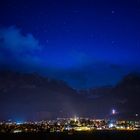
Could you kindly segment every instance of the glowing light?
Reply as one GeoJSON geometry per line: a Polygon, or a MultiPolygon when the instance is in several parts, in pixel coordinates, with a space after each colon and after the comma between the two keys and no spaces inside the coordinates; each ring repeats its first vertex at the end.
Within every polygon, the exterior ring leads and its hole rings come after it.
{"type": "Polygon", "coordinates": [[[14,130],[13,133],[21,133],[23,131],[21,130],[14,130]]]}
{"type": "Polygon", "coordinates": [[[75,127],[74,130],[77,131],[90,131],[91,129],[90,128],[85,126],[86,127],[75,127]]]}
{"type": "Polygon", "coordinates": [[[64,130],[69,130],[67,131],[72,130],[72,127],[68,126],[64,128],[66,129],[64,130]]]}
{"type": "Polygon", "coordinates": [[[116,114],[116,110],[114,108],[112,111],[113,116],[114,115],[116,114]]]}
{"type": "Polygon", "coordinates": [[[135,114],[136,117],[138,117],[138,114],[135,114]]]}
{"type": "Polygon", "coordinates": [[[75,115],[74,120],[74,122],[77,122],[78,119],[75,115]]]}
{"type": "Polygon", "coordinates": [[[111,124],[109,124],[109,128],[112,128],[114,126],[111,122],[111,124]]]}
{"type": "Polygon", "coordinates": [[[25,122],[21,121],[16,121],[16,124],[19,125],[23,124],[25,122]]]}

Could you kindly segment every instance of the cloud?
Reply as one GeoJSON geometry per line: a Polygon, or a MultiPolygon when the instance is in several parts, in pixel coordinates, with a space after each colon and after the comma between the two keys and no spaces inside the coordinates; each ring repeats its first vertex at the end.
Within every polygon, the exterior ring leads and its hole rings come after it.
{"type": "Polygon", "coordinates": [[[42,46],[40,45],[38,40],[34,38],[32,34],[28,34],[24,35],[22,33],[18,28],[14,27],[11,27],[7,28],[0,28],[0,64],[3,64],[9,67],[9,66],[13,67],[14,66],[22,66],[20,67],[27,65],[36,65],[40,63],[41,62],[40,55],[42,50],[42,46]]]}
{"type": "Polygon", "coordinates": [[[14,27],[10,27],[6,29],[6,28],[1,29],[0,32],[0,37],[1,41],[6,45],[4,46],[8,48],[8,49],[20,52],[24,50],[38,49],[37,48],[39,47],[39,43],[38,42],[32,35],[33,34],[22,35],[20,30],[14,27]]]}
{"type": "Polygon", "coordinates": [[[62,50],[61,46],[60,48],[59,46],[60,44],[57,45],[58,49],[55,48],[51,49],[49,47],[45,49],[42,45],[40,45],[38,40],[30,33],[26,34],[23,34],[21,30],[15,27],[11,27],[7,28],[0,28],[0,68],[5,68],[26,72],[36,72],[49,76],[49,77],[63,80],[73,87],[78,88],[85,88],[95,86],[108,85],[116,83],[125,72],[126,74],[126,70],[118,65],[108,63],[103,60],[100,60],[98,56],[97,59],[95,53],[92,54],[94,55],[87,55],[89,54],[83,51],[69,50],[62,50]]]}
{"type": "Polygon", "coordinates": [[[40,45],[38,40],[30,33],[26,34],[23,34],[22,31],[14,26],[7,28],[0,28],[0,66],[3,67],[14,68],[16,67],[21,70],[25,70],[26,69],[28,71],[35,68],[38,69],[45,68],[45,71],[49,69],[59,69],[67,69],[78,67],[82,67],[90,62],[90,57],[86,54],[82,52],[73,51],[73,50],[68,51],[64,51],[58,50],[60,51],[55,50],[51,50],[43,49],[45,48],[41,45],[40,45]]]}

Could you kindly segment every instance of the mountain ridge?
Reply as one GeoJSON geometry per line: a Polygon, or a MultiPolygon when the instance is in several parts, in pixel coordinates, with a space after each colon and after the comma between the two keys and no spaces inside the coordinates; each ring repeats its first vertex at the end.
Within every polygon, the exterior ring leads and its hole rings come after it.
{"type": "Polygon", "coordinates": [[[95,88],[86,90],[76,90],[68,86],[65,82],[56,80],[41,76],[35,73],[32,74],[28,73],[20,73],[8,71],[0,71],[0,108],[3,112],[4,116],[28,116],[25,118],[42,119],[46,118],[59,117],[72,116],[76,114],[80,116],[96,116],[102,117],[106,115],[113,106],[118,109],[120,113],[125,111],[133,114],[139,112],[139,108],[136,107],[139,103],[140,95],[140,77],[135,75],[136,76],[131,75],[125,76],[117,85],[113,87],[109,86],[99,88],[95,88]],[[136,100],[136,104],[131,106],[128,104],[132,103],[132,100],[136,100]],[[24,115],[26,114],[32,114],[30,115],[24,115]],[[8,106],[7,102],[10,104],[8,106]]]}

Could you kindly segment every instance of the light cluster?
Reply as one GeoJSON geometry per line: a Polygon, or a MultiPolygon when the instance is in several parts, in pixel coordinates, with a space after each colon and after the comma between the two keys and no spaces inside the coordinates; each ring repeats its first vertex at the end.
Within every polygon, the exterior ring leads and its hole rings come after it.
{"type": "Polygon", "coordinates": [[[55,132],[72,132],[70,133],[81,131],[86,131],[105,130],[140,130],[140,121],[134,121],[116,120],[111,120],[99,119],[81,118],[75,117],[73,118],[58,118],[55,120],[42,121],[34,122],[25,122],[21,123],[11,122],[1,122],[0,125],[0,132],[3,133],[21,133],[21,132],[25,133],[34,132],[34,133],[41,132],[48,132],[46,133],[55,132]]]}

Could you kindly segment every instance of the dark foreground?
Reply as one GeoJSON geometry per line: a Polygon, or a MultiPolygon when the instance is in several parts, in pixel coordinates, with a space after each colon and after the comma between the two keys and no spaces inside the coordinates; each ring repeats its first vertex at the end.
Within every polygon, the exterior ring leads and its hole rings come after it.
{"type": "Polygon", "coordinates": [[[40,133],[27,133],[9,134],[0,134],[0,140],[140,140],[140,131],[94,131],[92,132],[77,132],[72,134],[72,133],[40,133]]]}

